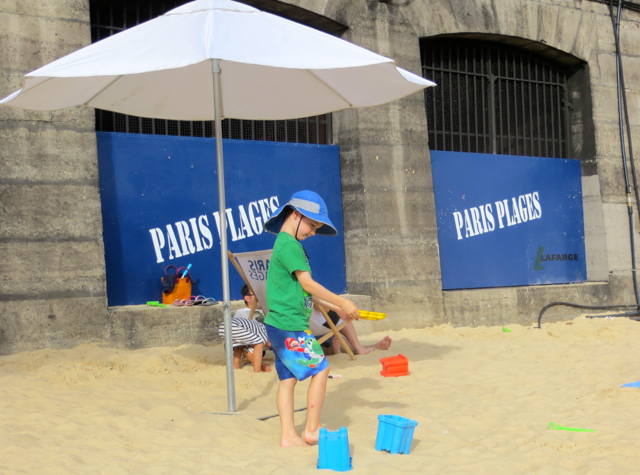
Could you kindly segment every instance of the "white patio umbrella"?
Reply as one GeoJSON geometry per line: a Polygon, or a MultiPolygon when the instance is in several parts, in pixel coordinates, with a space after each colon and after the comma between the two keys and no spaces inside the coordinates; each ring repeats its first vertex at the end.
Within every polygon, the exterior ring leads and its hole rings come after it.
{"type": "MultiPolygon", "coordinates": [[[[353,44],[319,31],[230,0],[198,0],[174,9],[161,16],[81,49],[26,75],[23,88],[2,100],[0,104],[31,110],[51,110],[83,105],[143,117],[179,120],[215,120],[215,129],[221,230],[226,230],[225,196],[221,120],[225,118],[260,120],[292,119],[323,114],[343,109],[379,105],[410,95],[434,83],[396,66],[394,61],[353,44]]],[[[231,316],[226,232],[221,232],[221,250],[224,321],[229,329],[231,316]]],[[[229,412],[236,412],[232,357],[231,332],[225,332],[229,412]]]]}

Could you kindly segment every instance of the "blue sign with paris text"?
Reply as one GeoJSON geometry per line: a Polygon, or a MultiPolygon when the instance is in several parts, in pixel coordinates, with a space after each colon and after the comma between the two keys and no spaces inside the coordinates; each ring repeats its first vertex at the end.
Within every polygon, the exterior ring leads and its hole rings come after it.
{"type": "MultiPolygon", "coordinates": [[[[138,304],[162,300],[161,279],[168,266],[185,267],[192,263],[193,294],[222,300],[219,204],[215,139],[99,132],[97,136],[108,300],[109,306],[138,304]]],[[[301,242],[309,256],[314,279],[336,293],[345,293],[346,287],[339,152],[338,146],[224,139],[224,148],[227,233],[228,249],[235,253],[272,249],[276,236],[265,231],[264,224],[274,210],[288,201],[293,193],[306,189],[319,193],[327,204],[330,218],[340,233],[335,237],[315,236],[301,242]]],[[[230,266],[231,299],[239,299],[243,281],[234,268],[230,266]]]]}
{"type": "Polygon", "coordinates": [[[582,282],[586,280],[586,271],[581,176],[581,169],[579,160],[450,152],[431,151],[443,289],[456,289],[582,282]]]}

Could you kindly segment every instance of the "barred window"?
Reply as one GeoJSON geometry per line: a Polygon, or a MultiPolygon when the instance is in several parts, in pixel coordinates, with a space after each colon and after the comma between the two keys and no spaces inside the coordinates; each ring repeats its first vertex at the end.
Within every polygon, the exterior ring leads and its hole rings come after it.
{"type": "Polygon", "coordinates": [[[527,52],[496,43],[474,39],[437,38],[421,40],[422,75],[436,82],[438,87],[425,89],[425,96],[430,148],[436,150],[564,158],[570,156],[569,113],[566,71],[527,52]]]}
{"type": "MultiPolygon", "coordinates": [[[[320,144],[328,144],[332,143],[331,132],[331,113],[318,116],[291,120],[267,121],[259,121],[232,119],[223,119],[222,124],[222,138],[284,142],[320,144]]],[[[161,15],[183,4],[190,0],[166,0],[162,1],[146,0],[90,0],[90,14],[92,43],[161,15]]],[[[214,137],[213,121],[182,121],[137,117],[114,112],[96,109],[96,131],[201,137],[214,137]]]]}

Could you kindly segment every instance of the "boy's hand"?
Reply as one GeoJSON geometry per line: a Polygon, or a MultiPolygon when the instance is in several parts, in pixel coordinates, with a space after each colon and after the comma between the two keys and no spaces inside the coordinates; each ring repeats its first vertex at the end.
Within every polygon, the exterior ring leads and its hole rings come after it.
{"type": "Polygon", "coordinates": [[[343,320],[348,321],[355,320],[359,320],[360,318],[359,310],[356,304],[351,301],[347,299],[343,299],[344,301],[340,306],[341,311],[345,315],[340,315],[343,320]]]}

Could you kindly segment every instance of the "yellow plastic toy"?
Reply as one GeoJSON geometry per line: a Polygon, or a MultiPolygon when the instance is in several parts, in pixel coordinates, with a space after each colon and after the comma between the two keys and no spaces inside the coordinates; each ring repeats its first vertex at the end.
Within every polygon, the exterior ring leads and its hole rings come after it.
{"type": "Polygon", "coordinates": [[[360,310],[359,312],[362,319],[371,320],[381,320],[385,318],[387,314],[383,313],[373,312],[360,310]]]}

